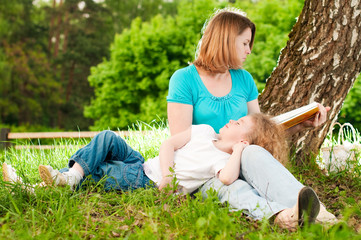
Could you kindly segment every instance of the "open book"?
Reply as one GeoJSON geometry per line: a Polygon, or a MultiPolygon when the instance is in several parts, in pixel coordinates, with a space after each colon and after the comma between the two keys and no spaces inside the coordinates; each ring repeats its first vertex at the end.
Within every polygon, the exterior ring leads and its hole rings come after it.
{"type": "Polygon", "coordinates": [[[304,106],[290,111],[277,116],[272,118],[275,121],[279,124],[281,124],[287,129],[291,127],[309,119],[315,116],[315,114],[319,111],[318,104],[319,103],[314,102],[312,103],[304,106]]]}

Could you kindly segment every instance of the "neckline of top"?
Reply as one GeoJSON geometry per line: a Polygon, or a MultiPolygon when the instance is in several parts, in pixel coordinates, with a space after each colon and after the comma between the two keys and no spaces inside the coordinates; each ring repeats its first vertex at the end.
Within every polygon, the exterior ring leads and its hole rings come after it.
{"type": "Polygon", "coordinates": [[[209,91],[202,80],[199,74],[197,69],[194,64],[191,65],[191,69],[195,72],[197,82],[198,80],[201,86],[210,97],[212,100],[217,101],[221,101],[226,100],[232,97],[234,89],[234,77],[232,69],[229,70],[230,75],[231,77],[232,85],[231,89],[228,94],[227,94],[223,96],[217,97],[219,96],[215,96],[211,93],[209,91]]]}

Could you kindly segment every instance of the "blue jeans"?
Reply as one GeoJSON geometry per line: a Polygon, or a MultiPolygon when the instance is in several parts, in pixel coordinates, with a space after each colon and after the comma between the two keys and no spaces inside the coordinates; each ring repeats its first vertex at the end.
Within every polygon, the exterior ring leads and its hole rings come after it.
{"type": "MultiPolygon", "coordinates": [[[[104,188],[107,190],[113,189],[120,190],[127,190],[140,188],[144,188],[150,184],[150,180],[145,174],[143,168],[144,159],[139,152],[134,150],[118,135],[111,131],[102,131],[93,138],[90,143],[76,152],[70,159],[68,164],[69,168],[73,166],[76,161],[83,168],[85,177],[90,175],[95,182],[98,182],[104,178],[104,188]]],[[[68,171],[68,167],[59,171],[63,172],[68,171]]]]}
{"type": "Polygon", "coordinates": [[[303,186],[295,177],[264,148],[254,145],[250,145],[243,150],[241,162],[241,169],[240,178],[230,185],[225,185],[216,177],[209,180],[202,186],[200,190],[203,196],[207,198],[207,190],[212,188],[218,192],[218,196],[221,202],[228,202],[232,210],[237,211],[242,211],[254,219],[257,220],[270,217],[284,209],[293,207],[297,201],[299,192],[303,186]]]}

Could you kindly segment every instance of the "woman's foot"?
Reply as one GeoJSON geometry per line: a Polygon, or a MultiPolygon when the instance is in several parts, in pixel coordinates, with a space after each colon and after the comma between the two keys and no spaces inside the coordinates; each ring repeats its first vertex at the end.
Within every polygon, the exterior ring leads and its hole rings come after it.
{"type": "Polygon", "coordinates": [[[327,224],[336,224],[338,221],[338,219],[331,213],[327,211],[323,203],[321,203],[320,206],[320,210],[318,215],[316,219],[316,223],[327,224]]]}
{"type": "Polygon", "coordinates": [[[2,166],[3,178],[4,181],[12,183],[23,183],[21,177],[17,176],[16,171],[11,165],[8,165],[4,162],[2,166]]]}
{"type": "Polygon", "coordinates": [[[309,187],[304,187],[299,192],[297,204],[292,208],[288,208],[280,212],[276,217],[274,223],[278,225],[283,229],[287,229],[291,231],[295,231],[299,225],[301,228],[306,222],[311,223],[315,222],[316,218],[319,213],[320,209],[320,205],[319,200],[315,192],[309,187]]]}

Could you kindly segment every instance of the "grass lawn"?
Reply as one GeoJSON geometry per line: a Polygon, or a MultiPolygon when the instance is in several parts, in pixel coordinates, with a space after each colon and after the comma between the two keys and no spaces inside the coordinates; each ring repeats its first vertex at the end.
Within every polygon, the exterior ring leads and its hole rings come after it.
{"type": "MultiPolygon", "coordinates": [[[[194,197],[159,193],[157,189],[141,189],[130,192],[105,192],[100,185],[92,184],[73,193],[69,188],[35,188],[35,194],[29,193],[19,185],[8,186],[1,179],[0,198],[0,239],[107,239],[111,238],[132,239],[344,239],[361,239],[361,167],[356,169],[351,173],[346,170],[338,173],[324,174],[315,164],[299,166],[292,165],[288,168],[303,184],[313,187],[327,207],[332,212],[340,219],[340,223],[327,228],[317,224],[304,228],[292,233],[285,230],[281,230],[265,221],[253,221],[240,212],[230,212],[227,205],[221,205],[218,201],[215,193],[210,193],[209,198],[203,199],[198,193],[194,197]]],[[[0,162],[5,162],[15,167],[25,183],[30,184],[39,183],[38,164],[44,164],[59,168],[65,167],[68,159],[78,148],[85,144],[85,140],[62,141],[54,144],[61,146],[53,150],[16,150],[12,148],[1,152],[0,162]]],[[[134,132],[127,140],[132,147],[141,152],[146,159],[157,155],[160,144],[167,136],[167,129],[159,128],[153,130],[151,134],[143,136],[134,132]]]]}

